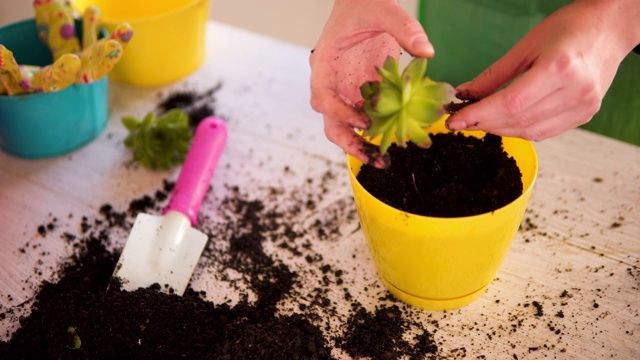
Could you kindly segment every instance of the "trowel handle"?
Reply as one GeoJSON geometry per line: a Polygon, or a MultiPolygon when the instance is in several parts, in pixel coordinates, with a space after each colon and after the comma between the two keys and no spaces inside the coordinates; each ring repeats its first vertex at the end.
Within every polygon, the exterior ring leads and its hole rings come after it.
{"type": "Polygon", "coordinates": [[[188,217],[193,227],[196,223],[198,211],[210,185],[211,180],[220,156],[225,146],[227,138],[227,126],[222,120],[216,117],[210,116],[201,121],[197,128],[177,181],[171,195],[169,203],[162,213],[177,211],[188,217]]]}

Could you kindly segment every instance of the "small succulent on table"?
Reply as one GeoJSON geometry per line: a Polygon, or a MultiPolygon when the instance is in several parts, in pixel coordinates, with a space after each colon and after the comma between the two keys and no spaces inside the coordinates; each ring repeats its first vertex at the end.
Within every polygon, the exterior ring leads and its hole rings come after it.
{"type": "Polygon", "coordinates": [[[193,136],[189,123],[189,117],[180,109],[175,108],[156,116],[152,111],[142,119],[131,116],[122,117],[122,122],[129,132],[124,141],[125,146],[133,150],[134,160],[151,169],[167,169],[183,163],[193,136]]]}
{"type": "Polygon", "coordinates": [[[381,76],[381,81],[370,81],[363,84],[360,89],[364,100],[363,109],[372,121],[371,126],[363,132],[364,136],[372,138],[382,135],[380,146],[380,153],[384,155],[394,139],[399,146],[406,147],[407,139],[419,146],[426,147],[430,145],[430,138],[425,130],[445,114],[445,105],[450,103],[455,99],[453,87],[447,83],[434,81],[426,76],[427,58],[413,58],[401,74],[398,63],[394,58],[389,56],[386,60],[382,68],[377,68],[377,73],[381,76]]]}

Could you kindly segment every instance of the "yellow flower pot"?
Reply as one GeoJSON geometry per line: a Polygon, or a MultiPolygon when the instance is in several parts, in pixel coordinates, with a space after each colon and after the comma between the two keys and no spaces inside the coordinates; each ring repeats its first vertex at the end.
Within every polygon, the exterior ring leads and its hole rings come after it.
{"type": "MultiPolygon", "coordinates": [[[[347,161],[360,222],[379,276],[386,287],[397,298],[411,305],[430,310],[445,310],[463,307],[478,299],[493,280],[509,249],[524,215],[538,171],[538,161],[535,149],[532,142],[517,138],[503,138],[503,145],[506,152],[515,159],[522,174],[523,194],[511,203],[492,212],[473,216],[453,218],[440,218],[415,215],[394,208],[380,201],[365,190],[356,177],[363,163],[348,155],[347,161]]],[[[434,133],[449,131],[444,127],[444,117],[428,130],[434,133]]],[[[465,135],[483,137],[485,133],[477,131],[463,131],[465,135]]]]}
{"type": "Polygon", "coordinates": [[[73,0],[74,5],[81,14],[90,4],[99,7],[103,26],[111,33],[122,23],[129,23],[133,30],[133,36],[117,66],[110,72],[110,79],[135,86],[156,86],[168,84],[184,78],[200,67],[205,58],[205,35],[209,9],[209,0],[137,0],[133,1],[121,0],[73,0]]]}

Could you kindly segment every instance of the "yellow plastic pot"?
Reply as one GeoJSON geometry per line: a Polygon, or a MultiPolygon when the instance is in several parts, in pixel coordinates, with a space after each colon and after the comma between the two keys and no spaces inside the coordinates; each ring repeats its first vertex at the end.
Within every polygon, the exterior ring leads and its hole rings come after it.
{"type": "Polygon", "coordinates": [[[199,68],[205,59],[205,33],[209,10],[209,0],[73,0],[75,8],[81,13],[90,5],[99,7],[103,25],[111,34],[119,24],[126,22],[133,27],[133,37],[125,49],[122,58],[110,74],[110,79],[119,82],[139,86],[158,86],[174,82],[183,78],[199,68]]]}
{"type": "MultiPolygon", "coordinates": [[[[363,163],[349,155],[347,159],[358,215],[379,276],[389,291],[399,299],[411,305],[430,310],[445,310],[463,307],[478,299],[493,280],[510,247],[524,215],[538,171],[537,155],[532,142],[516,138],[502,138],[505,151],[515,159],[521,172],[524,190],[521,196],[509,204],[492,212],[469,217],[441,218],[415,215],[394,208],[382,202],[366,191],[356,178],[363,163]]],[[[431,128],[430,132],[446,132],[443,118],[431,128]]],[[[465,135],[483,137],[485,133],[477,131],[464,131],[465,135]]]]}

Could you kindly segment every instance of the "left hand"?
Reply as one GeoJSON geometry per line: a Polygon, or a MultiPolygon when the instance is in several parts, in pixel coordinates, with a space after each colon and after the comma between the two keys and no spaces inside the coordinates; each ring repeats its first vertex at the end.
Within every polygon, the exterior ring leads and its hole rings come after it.
{"type": "Polygon", "coordinates": [[[621,62],[639,41],[640,34],[635,23],[637,17],[631,15],[640,13],[640,3],[636,0],[620,0],[614,5],[608,0],[576,1],[552,14],[535,27],[504,56],[470,82],[460,85],[457,89],[459,99],[481,99],[476,103],[466,106],[448,119],[447,126],[452,130],[472,129],[485,131],[496,135],[517,137],[539,141],[555,136],[588,122],[598,110],[621,62]]]}
{"type": "Polygon", "coordinates": [[[355,132],[353,128],[366,129],[371,125],[367,115],[359,110],[363,101],[360,91],[360,86],[367,81],[380,79],[375,67],[382,67],[388,55],[399,58],[401,47],[414,56],[433,57],[433,49],[420,23],[398,5],[397,0],[335,0],[331,14],[309,59],[311,68],[311,105],[314,110],[323,114],[325,133],[328,139],[340,147],[347,153],[366,163],[382,168],[388,165],[388,160],[381,155],[378,147],[370,145],[359,135],[355,132]]]}

